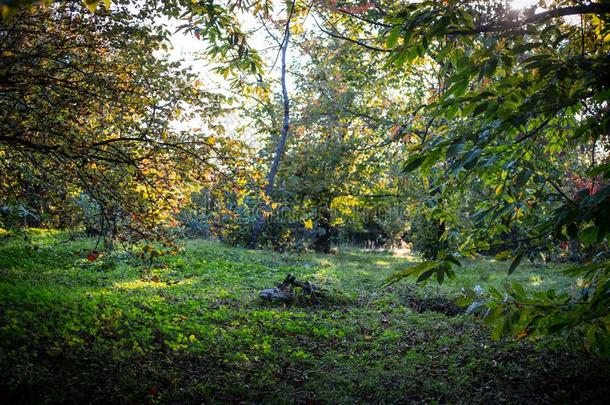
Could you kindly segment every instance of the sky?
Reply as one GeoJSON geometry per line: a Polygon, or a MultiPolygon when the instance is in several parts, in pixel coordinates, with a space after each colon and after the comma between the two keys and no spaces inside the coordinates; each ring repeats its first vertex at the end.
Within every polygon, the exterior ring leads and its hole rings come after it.
{"type": "Polygon", "coordinates": [[[538,3],[538,0],[511,0],[510,3],[511,8],[515,9],[519,9],[528,8],[538,3]]]}
{"type": "MultiPolygon", "coordinates": [[[[164,18],[159,21],[165,24],[173,34],[170,39],[171,47],[168,55],[171,60],[180,60],[184,66],[188,66],[199,75],[206,89],[224,94],[229,94],[229,86],[222,76],[212,71],[214,65],[204,60],[201,55],[206,50],[206,43],[189,33],[177,31],[177,27],[184,22],[164,18]]],[[[269,37],[263,29],[255,29],[260,26],[252,15],[246,14],[240,16],[243,31],[255,31],[250,35],[249,44],[259,52],[267,68],[267,72],[271,78],[279,79],[280,74],[280,64],[279,59],[272,71],[270,69],[279,51],[278,45],[269,37]]],[[[221,121],[228,134],[235,134],[235,130],[245,123],[234,113],[225,117],[221,121]]],[[[191,121],[187,123],[177,123],[174,128],[179,129],[199,128],[203,127],[200,122],[191,121]]],[[[288,67],[293,60],[300,57],[295,50],[289,47],[287,61],[288,67]]],[[[254,146],[258,142],[252,134],[246,134],[240,139],[254,146]]],[[[287,85],[289,93],[294,90],[294,82],[289,71],[287,77],[287,85]]],[[[277,14],[284,15],[284,9],[280,6],[276,6],[277,14]]]]}

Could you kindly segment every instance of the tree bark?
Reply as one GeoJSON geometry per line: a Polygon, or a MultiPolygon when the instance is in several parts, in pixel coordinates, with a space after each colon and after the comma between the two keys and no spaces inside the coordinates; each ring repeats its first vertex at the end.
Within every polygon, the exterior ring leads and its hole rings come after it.
{"type": "Polygon", "coordinates": [[[284,152],[290,124],[290,114],[289,99],[286,82],[286,54],[290,35],[288,22],[287,24],[284,41],[282,45],[281,76],[281,81],[283,101],[283,125],[281,131],[280,138],[276,147],[275,155],[267,179],[268,181],[265,190],[265,194],[269,196],[273,189],[274,183],[282,156],[284,152]]]}
{"type": "Polygon", "coordinates": [[[318,224],[319,230],[323,231],[323,233],[319,233],[315,238],[313,246],[315,251],[323,253],[331,253],[331,244],[332,228],[331,223],[330,208],[324,207],[318,219],[318,224]]]}
{"type": "MultiPolygon", "coordinates": [[[[294,6],[294,3],[288,14],[288,18],[286,23],[283,42],[281,44],[281,82],[283,102],[283,123],[279,140],[275,152],[274,158],[267,177],[267,183],[264,190],[266,196],[270,197],[274,187],[275,178],[277,174],[282,157],[284,153],[287,138],[289,133],[290,119],[290,112],[289,97],[286,82],[286,55],[289,43],[290,35],[290,22],[294,6]]],[[[255,248],[259,238],[265,222],[264,212],[268,212],[270,207],[265,203],[254,225],[251,237],[248,246],[250,248],[255,248]]]]}

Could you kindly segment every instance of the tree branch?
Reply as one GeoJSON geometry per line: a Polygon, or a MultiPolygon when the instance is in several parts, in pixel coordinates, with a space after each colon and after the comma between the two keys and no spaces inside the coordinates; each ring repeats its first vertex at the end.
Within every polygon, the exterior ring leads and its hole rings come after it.
{"type": "Polygon", "coordinates": [[[588,5],[583,5],[559,8],[538,13],[519,21],[505,21],[497,24],[481,25],[473,29],[448,31],[446,35],[471,35],[483,33],[506,31],[541,22],[553,18],[572,15],[595,14],[606,14],[610,13],[610,4],[590,4],[588,5]]]}

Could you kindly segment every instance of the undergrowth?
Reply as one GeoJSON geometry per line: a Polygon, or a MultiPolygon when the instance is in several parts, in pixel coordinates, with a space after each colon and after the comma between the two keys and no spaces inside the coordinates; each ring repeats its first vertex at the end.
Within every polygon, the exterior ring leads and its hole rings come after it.
{"type": "MultiPolygon", "coordinates": [[[[84,238],[69,241],[66,234],[32,230],[27,238],[6,235],[0,242],[0,403],[104,402],[109,403],[291,402],[352,403],[356,402],[413,403],[513,403],[600,402],[610,394],[607,384],[608,362],[568,347],[560,338],[531,342],[491,341],[487,330],[452,304],[462,288],[491,285],[500,286],[506,281],[506,263],[481,260],[467,264],[456,279],[439,286],[417,287],[401,283],[384,290],[377,289],[388,275],[413,261],[413,257],[346,249],[334,255],[286,254],[238,249],[207,241],[189,241],[178,255],[161,257],[152,268],[145,267],[126,251],[91,258],[94,241],[84,238]],[[281,281],[289,273],[322,286],[330,298],[315,305],[276,305],[258,299],[258,292],[281,281]]],[[[525,266],[512,276],[530,288],[571,289],[570,280],[561,276],[554,265],[525,266]]]]}

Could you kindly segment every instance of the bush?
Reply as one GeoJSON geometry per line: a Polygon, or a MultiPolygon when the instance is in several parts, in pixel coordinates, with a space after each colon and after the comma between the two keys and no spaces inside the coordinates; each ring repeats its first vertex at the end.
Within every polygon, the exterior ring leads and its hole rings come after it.
{"type": "Polygon", "coordinates": [[[448,244],[445,240],[441,240],[441,237],[445,231],[444,224],[436,219],[429,219],[422,215],[416,215],[413,221],[409,238],[414,250],[420,253],[423,258],[427,260],[434,260],[438,258],[440,252],[448,248],[448,244]]]}

